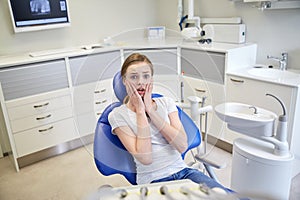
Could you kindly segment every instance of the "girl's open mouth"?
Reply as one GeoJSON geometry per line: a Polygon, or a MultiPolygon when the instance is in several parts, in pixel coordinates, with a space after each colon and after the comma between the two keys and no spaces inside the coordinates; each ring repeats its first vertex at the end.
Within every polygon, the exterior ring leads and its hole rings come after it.
{"type": "Polygon", "coordinates": [[[145,89],[141,88],[139,89],[137,89],[138,94],[142,96],[145,94],[145,89]]]}

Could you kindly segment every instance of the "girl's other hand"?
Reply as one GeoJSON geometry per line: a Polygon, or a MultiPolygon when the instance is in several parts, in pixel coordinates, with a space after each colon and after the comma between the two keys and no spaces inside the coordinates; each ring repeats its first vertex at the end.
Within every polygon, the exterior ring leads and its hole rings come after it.
{"type": "Polygon", "coordinates": [[[147,113],[151,112],[153,108],[152,99],[152,92],[153,88],[153,84],[152,82],[148,84],[146,84],[144,99],[145,109],[147,113]]]}

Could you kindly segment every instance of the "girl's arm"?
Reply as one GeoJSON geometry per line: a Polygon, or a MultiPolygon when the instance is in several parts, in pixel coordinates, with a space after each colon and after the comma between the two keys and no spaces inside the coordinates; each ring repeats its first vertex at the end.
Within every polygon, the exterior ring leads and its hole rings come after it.
{"type": "MultiPolygon", "coordinates": [[[[129,152],[138,160],[142,163],[142,164],[147,165],[152,163],[152,149],[151,138],[150,129],[147,121],[147,124],[142,125],[142,122],[137,128],[138,131],[137,135],[134,134],[130,127],[126,126],[119,127],[114,129],[114,131],[124,146],[127,150],[129,152]]],[[[145,118],[141,116],[136,118],[138,118],[145,118]]],[[[143,119],[137,120],[138,121],[143,121],[143,119]]]]}
{"type": "Polygon", "coordinates": [[[176,111],[169,114],[170,124],[166,122],[159,116],[157,112],[153,110],[154,111],[148,112],[147,112],[150,117],[153,124],[158,128],[160,132],[168,142],[172,145],[181,153],[185,152],[188,146],[187,140],[187,136],[180,120],[178,116],[178,112],[176,111]]]}
{"type": "Polygon", "coordinates": [[[187,136],[180,120],[178,116],[178,112],[173,112],[168,115],[170,120],[170,124],[164,121],[162,117],[157,113],[155,108],[153,107],[151,95],[152,93],[152,87],[153,87],[152,83],[146,85],[146,92],[144,98],[145,109],[151,120],[154,125],[158,128],[160,132],[168,142],[172,145],[181,153],[185,152],[188,146],[187,137],[187,136]]]}
{"type": "Polygon", "coordinates": [[[137,132],[138,133],[134,134],[131,128],[126,126],[119,127],[113,130],[117,135],[122,143],[129,152],[138,160],[142,163],[146,165],[152,163],[152,148],[150,128],[147,117],[146,116],[144,104],[140,96],[137,92],[135,88],[134,88],[131,83],[127,84],[128,90],[128,95],[130,95],[130,103],[133,107],[136,114],[137,132]]]}

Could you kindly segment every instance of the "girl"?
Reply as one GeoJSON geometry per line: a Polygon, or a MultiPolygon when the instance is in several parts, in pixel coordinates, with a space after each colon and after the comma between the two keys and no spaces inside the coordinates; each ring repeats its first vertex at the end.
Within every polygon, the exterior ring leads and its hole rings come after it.
{"type": "Polygon", "coordinates": [[[136,164],[137,174],[137,183],[142,184],[183,179],[189,179],[197,183],[203,183],[211,188],[216,187],[224,188],[224,187],[198,170],[189,168],[182,159],[181,155],[187,148],[187,137],[178,115],[178,112],[175,103],[171,98],[163,97],[151,99],[153,84],[153,66],[150,60],[145,56],[137,53],[133,53],[127,58],[122,65],[121,74],[124,85],[126,86],[127,96],[121,106],[114,109],[109,115],[109,121],[112,127],[112,132],[117,135],[124,146],[133,156],[136,164]]]}

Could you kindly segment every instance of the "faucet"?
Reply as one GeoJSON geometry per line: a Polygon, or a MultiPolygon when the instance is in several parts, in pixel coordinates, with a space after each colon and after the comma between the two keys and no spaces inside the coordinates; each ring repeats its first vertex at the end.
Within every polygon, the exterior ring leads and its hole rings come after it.
{"type": "Polygon", "coordinates": [[[257,109],[255,106],[250,106],[249,109],[254,109],[254,114],[258,114],[257,109]]]}
{"type": "Polygon", "coordinates": [[[279,61],[279,69],[284,71],[285,70],[287,69],[288,55],[289,54],[285,52],[281,54],[282,56],[281,58],[277,57],[275,57],[267,55],[267,59],[272,59],[278,61],[279,61]]]}

